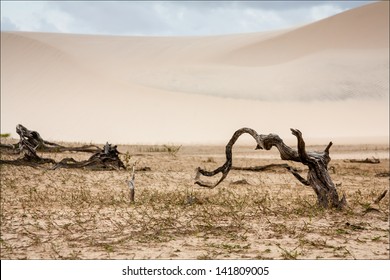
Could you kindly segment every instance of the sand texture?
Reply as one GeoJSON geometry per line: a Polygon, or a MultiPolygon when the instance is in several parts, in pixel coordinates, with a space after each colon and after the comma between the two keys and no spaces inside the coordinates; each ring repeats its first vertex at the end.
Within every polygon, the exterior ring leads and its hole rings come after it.
{"type": "MultiPolygon", "coordinates": [[[[199,166],[211,170],[224,163],[224,146],[182,146],[176,154],[170,152],[163,146],[120,146],[121,156],[130,171],[91,171],[62,169],[50,170],[1,165],[1,259],[8,259],[349,259],[389,259],[389,194],[378,203],[373,202],[389,187],[389,146],[335,146],[331,148],[330,172],[339,192],[346,194],[348,206],[342,211],[321,209],[316,206],[316,196],[312,189],[299,183],[291,174],[282,169],[255,172],[232,170],[224,182],[214,189],[207,189],[194,185],[195,168],[199,166]],[[135,203],[131,205],[127,183],[131,176],[131,168],[136,161],[137,165],[135,180],[135,203]],[[364,159],[368,156],[380,159],[380,164],[359,164],[346,161],[352,159],[364,159]]],[[[244,167],[283,163],[276,151],[254,151],[254,145],[234,147],[234,166],[244,167]]],[[[70,156],[80,159],[87,159],[89,154],[75,153],[43,154],[57,160],[70,156]]],[[[289,163],[306,176],[307,168],[301,164],[289,163]]],[[[325,148],[309,146],[308,151],[325,148]]]]}
{"type": "Polygon", "coordinates": [[[300,128],[312,140],[321,139],[360,143],[386,142],[389,134],[389,3],[385,1],[363,6],[311,24],[281,31],[220,36],[198,37],[93,36],[43,33],[1,32],[1,133],[14,133],[14,127],[19,123],[50,136],[52,140],[130,143],[223,143],[237,129],[244,126],[251,127],[262,133],[274,132],[286,138],[290,137],[289,127],[300,128]]]}

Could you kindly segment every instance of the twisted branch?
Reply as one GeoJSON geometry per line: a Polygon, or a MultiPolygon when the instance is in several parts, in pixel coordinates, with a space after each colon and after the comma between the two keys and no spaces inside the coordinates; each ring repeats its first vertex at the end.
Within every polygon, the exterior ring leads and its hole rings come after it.
{"type": "Polygon", "coordinates": [[[250,128],[241,128],[235,132],[226,146],[226,162],[220,167],[212,171],[207,171],[199,167],[196,170],[195,184],[208,188],[215,188],[225,179],[232,168],[232,147],[240,136],[245,133],[250,134],[255,140],[257,144],[256,149],[262,149],[269,150],[275,146],[278,150],[282,160],[288,160],[302,163],[309,168],[308,178],[304,179],[298,172],[288,165],[285,168],[297,178],[302,184],[312,187],[317,195],[319,205],[325,208],[330,206],[336,208],[342,208],[346,203],[345,194],[340,201],[335,186],[331,179],[327,169],[327,166],[330,161],[329,152],[332,142],[329,143],[323,152],[307,152],[304,140],[301,132],[297,129],[291,129],[292,134],[297,137],[298,146],[298,150],[293,149],[286,145],[280,137],[276,134],[260,135],[254,130],[250,128]],[[201,175],[211,177],[222,172],[221,178],[215,183],[211,184],[200,180],[201,175]]]}

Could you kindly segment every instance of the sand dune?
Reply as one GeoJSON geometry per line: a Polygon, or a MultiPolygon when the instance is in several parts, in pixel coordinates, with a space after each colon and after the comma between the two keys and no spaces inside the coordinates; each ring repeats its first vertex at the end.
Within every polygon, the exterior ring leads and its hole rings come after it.
{"type": "Polygon", "coordinates": [[[389,134],[389,3],[385,1],[367,5],[305,26],[273,32],[203,37],[171,37],[95,36],[64,34],[13,32],[1,32],[1,132],[13,132],[16,124],[21,123],[32,129],[40,131],[45,138],[56,140],[134,143],[163,143],[167,142],[214,143],[226,142],[234,131],[243,126],[249,126],[263,133],[274,132],[290,140],[289,127],[299,127],[311,141],[323,140],[367,142],[387,141],[389,134]]]}
{"type": "Polygon", "coordinates": [[[336,15],[314,23],[310,24],[271,38],[267,40],[262,40],[235,50],[221,57],[221,61],[242,65],[260,66],[278,64],[297,59],[315,53],[323,52],[329,50],[369,50],[388,49],[389,45],[389,4],[385,2],[380,2],[350,10],[340,15],[336,15]]]}

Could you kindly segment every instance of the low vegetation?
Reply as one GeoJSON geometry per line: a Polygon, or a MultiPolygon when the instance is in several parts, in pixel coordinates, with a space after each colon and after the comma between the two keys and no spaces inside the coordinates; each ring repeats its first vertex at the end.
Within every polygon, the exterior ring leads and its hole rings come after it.
{"type": "MultiPolygon", "coordinates": [[[[232,170],[228,178],[216,189],[205,189],[194,185],[195,169],[200,162],[208,169],[221,165],[223,154],[219,158],[220,147],[209,153],[198,153],[199,147],[182,147],[174,157],[168,152],[141,151],[139,146],[120,146],[121,156],[127,168],[137,162],[135,185],[136,190],[135,203],[131,203],[127,183],[131,175],[130,169],[118,171],[98,171],[67,169],[49,170],[22,166],[0,165],[1,179],[1,259],[238,259],[389,259],[389,195],[385,195],[379,202],[374,203],[389,186],[389,178],[375,176],[389,171],[389,160],[383,160],[378,165],[351,163],[333,159],[330,164],[333,168],[332,177],[339,190],[345,192],[348,198],[348,204],[344,210],[318,208],[315,194],[311,189],[301,185],[290,174],[278,169],[259,172],[232,170]]],[[[249,159],[239,152],[240,156],[234,161],[237,166],[259,165],[259,159],[249,159]]],[[[279,159],[260,160],[265,164],[280,163],[279,159]]],[[[63,154],[47,154],[57,160],[63,154]]],[[[89,155],[77,155],[80,160],[89,155]]],[[[1,155],[7,159],[11,155],[1,155]]]]}

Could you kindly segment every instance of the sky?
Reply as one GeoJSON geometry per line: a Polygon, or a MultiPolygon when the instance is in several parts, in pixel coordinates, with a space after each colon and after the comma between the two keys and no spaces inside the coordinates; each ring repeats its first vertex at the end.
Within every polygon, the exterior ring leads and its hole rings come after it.
{"type": "Polygon", "coordinates": [[[373,1],[1,1],[1,31],[22,31],[109,35],[165,36],[201,36],[268,31],[292,27],[316,21],[359,6],[365,5],[373,1]]]}

